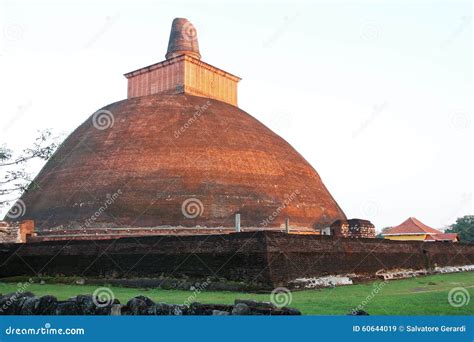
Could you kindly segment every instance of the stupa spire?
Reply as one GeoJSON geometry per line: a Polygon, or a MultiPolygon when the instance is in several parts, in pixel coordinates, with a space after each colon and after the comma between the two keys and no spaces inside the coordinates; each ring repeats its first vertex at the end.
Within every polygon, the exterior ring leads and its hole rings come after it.
{"type": "Polygon", "coordinates": [[[175,18],[172,23],[167,53],[166,54],[166,59],[170,59],[174,57],[181,55],[188,55],[198,59],[202,58],[201,57],[199,50],[197,35],[197,31],[191,22],[184,18],[175,18]]]}

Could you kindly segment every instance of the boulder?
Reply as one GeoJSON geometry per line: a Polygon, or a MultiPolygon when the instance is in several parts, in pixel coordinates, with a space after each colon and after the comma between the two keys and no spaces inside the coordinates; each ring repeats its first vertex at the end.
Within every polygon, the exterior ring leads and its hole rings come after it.
{"type": "Polygon", "coordinates": [[[121,315],[122,307],[122,305],[120,304],[112,304],[110,311],[110,315],[114,316],[118,316],[121,315]]]}
{"type": "Polygon", "coordinates": [[[57,303],[57,305],[55,313],[57,315],[80,315],[80,311],[75,301],[61,301],[57,303]]]}
{"type": "Polygon", "coordinates": [[[235,302],[235,304],[239,304],[240,303],[245,304],[249,307],[251,308],[268,309],[276,309],[277,307],[273,304],[270,302],[260,302],[253,300],[236,299],[235,302]]]}
{"type": "Polygon", "coordinates": [[[15,293],[10,293],[1,297],[0,298],[0,314],[5,315],[11,315],[20,314],[23,303],[28,298],[34,297],[33,293],[29,292],[24,292],[20,293],[14,292],[15,293]]]}
{"type": "Polygon", "coordinates": [[[219,304],[203,304],[196,302],[194,302],[189,306],[188,315],[212,315],[213,310],[224,311],[226,311],[230,313],[232,311],[232,307],[231,305],[219,304]]]}
{"type": "Polygon", "coordinates": [[[212,313],[213,316],[227,316],[231,314],[227,311],[213,310],[212,313]]]}
{"type": "Polygon", "coordinates": [[[238,303],[233,307],[232,311],[232,315],[249,315],[250,313],[250,309],[247,304],[242,303],[238,303]]]}
{"type": "Polygon", "coordinates": [[[54,315],[56,312],[56,308],[58,304],[58,300],[53,296],[42,296],[44,297],[40,297],[36,305],[35,310],[35,315],[54,315]]]}
{"type": "Polygon", "coordinates": [[[40,300],[38,297],[27,297],[23,303],[22,307],[19,313],[17,314],[22,315],[34,315],[36,310],[36,308],[40,300]]]}
{"type": "Polygon", "coordinates": [[[367,316],[370,314],[363,310],[353,310],[347,315],[356,316],[367,316]]]}
{"type": "Polygon", "coordinates": [[[149,313],[149,314],[154,315],[172,315],[179,316],[184,314],[184,312],[188,309],[184,306],[171,304],[163,303],[157,303],[150,308],[149,313]]]}
{"type": "Polygon", "coordinates": [[[56,313],[56,310],[58,302],[56,297],[48,295],[39,298],[38,302],[36,304],[34,314],[37,315],[52,315],[56,313]]]}
{"type": "Polygon", "coordinates": [[[143,296],[137,296],[127,301],[125,312],[130,315],[145,315],[150,314],[150,310],[154,305],[155,304],[150,298],[143,296]]]}
{"type": "Polygon", "coordinates": [[[299,309],[286,307],[281,309],[283,313],[281,314],[284,315],[302,315],[300,311],[298,310],[299,309]]]}
{"type": "Polygon", "coordinates": [[[96,307],[93,301],[93,297],[90,295],[79,295],[75,297],[75,301],[78,308],[78,313],[81,315],[92,315],[95,313],[95,309],[96,307]]]}

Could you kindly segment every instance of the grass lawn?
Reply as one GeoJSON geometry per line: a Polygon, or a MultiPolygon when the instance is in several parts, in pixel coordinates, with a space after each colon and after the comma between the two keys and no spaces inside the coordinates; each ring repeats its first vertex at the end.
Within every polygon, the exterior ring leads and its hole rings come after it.
{"type": "MultiPolygon", "coordinates": [[[[368,303],[362,308],[371,315],[474,315],[474,272],[464,272],[390,281],[385,284],[379,281],[369,283],[316,290],[296,291],[292,292],[292,301],[289,306],[299,308],[303,314],[328,315],[345,315],[364,301],[368,303]],[[448,294],[451,289],[456,287],[463,287],[469,292],[470,300],[467,304],[460,307],[452,307],[448,301],[448,294]],[[373,289],[379,289],[377,294],[373,289]],[[366,301],[368,297],[374,297],[366,301]]],[[[110,287],[114,294],[123,304],[135,295],[145,295],[156,301],[178,304],[182,304],[193,295],[191,291],[129,288],[114,286],[110,287]]],[[[34,293],[39,296],[49,294],[63,300],[79,294],[92,294],[98,286],[87,285],[47,284],[42,285],[33,283],[25,289],[34,293]]],[[[253,299],[263,301],[270,301],[270,294],[258,294],[235,292],[201,292],[196,295],[194,300],[203,303],[233,303],[234,299],[253,299]]],[[[16,291],[18,287],[17,283],[0,282],[0,293],[4,294],[16,291]]]]}

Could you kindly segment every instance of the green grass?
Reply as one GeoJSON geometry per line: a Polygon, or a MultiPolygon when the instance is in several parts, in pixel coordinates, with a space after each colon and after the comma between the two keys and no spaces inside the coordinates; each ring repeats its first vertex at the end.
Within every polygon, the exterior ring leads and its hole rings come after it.
{"type": "MultiPolygon", "coordinates": [[[[470,272],[438,275],[391,281],[384,285],[379,281],[369,283],[316,290],[296,291],[292,293],[293,300],[289,306],[299,308],[303,314],[328,315],[343,315],[348,313],[352,308],[356,307],[373,294],[375,288],[381,289],[367,303],[362,309],[373,315],[474,315],[474,273],[470,272]],[[450,305],[448,301],[448,294],[451,289],[456,287],[463,287],[469,292],[470,300],[468,304],[457,308],[450,305]]],[[[193,295],[193,291],[129,288],[115,286],[110,288],[121,303],[125,303],[135,295],[145,295],[156,301],[178,304],[182,304],[193,295]]],[[[88,285],[48,284],[42,285],[34,283],[27,287],[27,291],[31,291],[39,296],[48,294],[64,299],[80,294],[92,294],[98,286],[88,285]]],[[[202,292],[197,294],[194,301],[205,303],[221,303],[232,304],[235,298],[246,299],[253,299],[263,301],[270,301],[270,294],[258,294],[235,292],[202,292]]],[[[0,293],[15,292],[18,287],[17,283],[0,283],[0,293]]]]}

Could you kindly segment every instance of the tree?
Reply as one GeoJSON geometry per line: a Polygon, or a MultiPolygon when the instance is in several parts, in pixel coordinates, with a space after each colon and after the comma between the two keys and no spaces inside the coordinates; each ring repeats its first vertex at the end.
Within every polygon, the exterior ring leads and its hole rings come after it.
{"type": "Polygon", "coordinates": [[[457,233],[459,237],[462,242],[467,242],[474,243],[474,215],[467,215],[457,219],[456,222],[447,229],[446,229],[445,233],[457,233]]]}
{"type": "Polygon", "coordinates": [[[387,231],[393,227],[390,226],[388,227],[384,227],[379,234],[376,235],[377,238],[385,238],[381,235],[383,234],[387,232],[387,231]]]}
{"type": "Polygon", "coordinates": [[[18,156],[9,148],[5,145],[0,146],[0,208],[3,208],[19,198],[24,191],[31,187],[31,175],[25,169],[28,163],[34,160],[46,160],[50,158],[58,146],[57,141],[57,137],[52,137],[51,130],[39,131],[39,135],[35,140],[31,148],[24,149],[18,156]]]}

